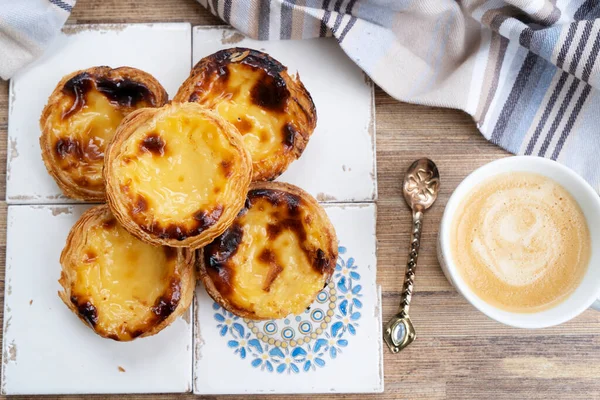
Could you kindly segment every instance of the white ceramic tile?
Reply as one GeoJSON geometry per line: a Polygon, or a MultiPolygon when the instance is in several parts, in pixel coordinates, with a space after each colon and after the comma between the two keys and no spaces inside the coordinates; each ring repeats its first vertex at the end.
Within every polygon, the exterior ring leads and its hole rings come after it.
{"type": "Polygon", "coordinates": [[[32,394],[182,392],[191,390],[192,374],[192,324],[180,318],[156,335],[126,343],[121,343],[99,337],[88,328],[62,303],[57,294],[60,287],[57,281],[60,275],[59,255],[64,246],[67,234],[80,215],[89,206],[9,206],[7,220],[7,247],[2,376],[2,394],[32,394]]]}
{"type": "MultiPolygon", "coordinates": [[[[58,204],[68,203],[45,170],[40,156],[38,119],[48,96],[62,76],[75,70],[95,65],[127,65],[144,69],[158,78],[172,97],[189,72],[192,59],[191,29],[189,24],[156,24],[68,28],[42,58],[18,74],[10,84],[7,203],[36,205],[9,205],[2,377],[2,392],[9,394],[36,394],[163,392],[190,391],[192,383],[192,362],[195,374],[194,387],[195,393],[246,393],[377,392],[383,390],[380,296],[376,283],[375,204],[330,204],[326,206],[345,252],[340,254],[340,275],[334,275],[335,299],[332,319],[316,339],[302,346],[306,355],[289,347],[290,361],[284,349],[279,352],[261,342],[262,350],[273,369],[270,373],[265,360],[255,368],[252,364],[259,349],[248,345],[254,334],[243,321],[227,316],[223,324],[229,326],[223,337],[216,315],[224,312],[215,308],[202,287],[197,289],[195,331],[195,357],[192,361],[192,327],[181,318],[157,335],[127,343],[120,343],[98,337],[69,311],[57,296],[60,267],[58,260],[68,231],[87,206],[58,204]],[[248,334],[244,360],[231,342],[240,327],[248,334]],[[323,342],[315,348],[318,339],[327,339],[333,334],[333,345],[323,342]],[[224,379],[225,375],[236,374],[236,380],[224,379]],[[341,293],[352,284],[349,293],[341,293]]],[[[258,42],[243,38],[230,29],[197,27],[194,31],[194,61],[227,46],[248,46],[266,51],[286,65],[292,73],[299,71],[317,106],[319,124],[303,155],[280,179],[300,185],[323,202],[374,201],[377,195],[375,166],[373,86],[332,39],[277,42],[258,42]]],[[[318,327],[311,314],[302,314],[300,322],[290,319],[289,326],[297,330],[305,320],[318,327]]],[[[328,309],[332,294],[328,287],[324,304],[316,302],[311,311],[328,309]]],[[[280,336],[288,324],[276,320],[280,336]]],[[[256,325],[262,330],[266,323],[256,325]]]]}
{"type": "Polygon", "coordinates": [[[195,63],[202,58],[221,49],[237,46],[253,48],[267,52],[288,67],[290,73],[298,73],[313,99],[317,109],[318,119],[316,129],[300,159],[294,162],[278,180],[295,184],[306,190],[321,201],[347,202],[358,201],[371,201],[376,199],[375,141],[373,86],[363,73],[345,54],[333,38],[289,41],[257,41],[246,38],[230,28],[195,27],[193,33],[193,58],[195,63]]]}
{"type": "Polygon", "coordinates": [[[43,108],[50,94],[63,76],[76,70],[101,65],[107,65],[112,67],[131,66],[147,71],[158,79],[172,97],[189,74],[191,63],[191,25],[181,24],[106,25],[66,27],[41,58],[15,76],[10,83],[9,122],[8,134],[9,138],[7,174],[7,203],[12,204],[35,204],[72,202],[62,196],[61,192],[47,172],[42,162],[39,141],[40,132],[38,122],[43,108]]]}
{"type": "Polygon", "coordinates": [[[196,290],[194,347],[194,394],[284,393],[383,392],[383,379],[380,292],[376,284],[375,204],[336,205],[330,204],[325,207],[336,229],[340,243],[340,254],[331,285],[324,289],[308,311],[299,316],[291,316],[285,319],[251,324],[225,311],[211,300],[201,285],[196,290]],[[316,334],[309,342],[298,345],[295,341],[306,336],[304,332],[316,334]]]}

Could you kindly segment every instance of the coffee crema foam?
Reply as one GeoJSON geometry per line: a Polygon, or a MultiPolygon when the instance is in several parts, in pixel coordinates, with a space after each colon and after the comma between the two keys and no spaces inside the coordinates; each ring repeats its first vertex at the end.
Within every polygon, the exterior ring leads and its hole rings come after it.
{"type": "Polygon", "coordinates": [[[460,204],[452,222],[451,246],[452,256],[460,274],[474,293],[489,304],[510,312],[537,312],[554,306],[567,298],[578,286],[587,270],[591,250],[589,229],[583,213],[575,199],[558,183],[542,175],[520,172],[500,174],[475,187],[460,204]]]}

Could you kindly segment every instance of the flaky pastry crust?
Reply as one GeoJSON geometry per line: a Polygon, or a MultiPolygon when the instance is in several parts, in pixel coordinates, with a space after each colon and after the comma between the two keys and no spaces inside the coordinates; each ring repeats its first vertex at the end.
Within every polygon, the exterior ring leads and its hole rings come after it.
{"type": "Polygon", "coordinates": [[[156,79],[146,72],[130,67],[121,67],[114,69],[104,66],[100,66],[74,72],[66,76],[59,82],[49,98],[40,118],[40,146],[44,163],[49,173],[66,196],[76,199],[90,201],[103,201],[105,197],[104,184],[102,180],[102,169],[106,144],[112,137],[117,126],[125,116],[134,110],[143,107],[158,107],[164,105],[168,99],[166,91],[156,79]]]}
{"type": "Polygon", "coordinates": [[[192,70],[188,79],[183,83],[173,100],[180,102],[193,101],[213,109],[230,122],[235,125],[243,136],[245,145],[251,152],[253,163],[253,181],[273,180],[283,173],[292,161],[300,157],[306,146],[316,126],[317,116],[315,106],[311,97],[298,76],[290,76],[285,66],[265,53],[247,48],[232,48],[217,52],[200,60],[192,70]]]}
{"type": "Polygon", "coordinates": [[[324,210],[313,197],[296,186],[278,182],[258,182],[252,184],[247,196],[245,206],[233,223],[221,236],[198,252],[197,261],[200,277],[209,295],[224,308],[240,317],[257,320],[282,318],[290,314],[298,314],[308,307],[327,283],[335,268],[338,254],[337,239],[334,228],[324,210]]]}
{"type": "Polygon", "coordinates": [[[59,282],[63,289],[58,294],[67,307],[100,336],[120,341],[129,341],[136,338],[154,335],[170,324],[187,310],[192,300],[195,284],[194,251],[165,247],[155,247],[140,241],[122,228],[111,213],[107,205],[101,205],[92,208],[83,214],[71,230],[60,258],[62,270],[59,282]]]}
{"type": "Polygon", "coordinates": [[[241,137],[235,127],[213,112],[195,103],[173,103],[158,109],[149,108],[136,111],[123,120],[107,150],[104,173],[108,204],[119,222],[133,235],[146,242],[157,245],[198,248],[209,243],[229,226],[241,208],[250,182],[252,170],[250,155],[243,145],[241,137]]]}

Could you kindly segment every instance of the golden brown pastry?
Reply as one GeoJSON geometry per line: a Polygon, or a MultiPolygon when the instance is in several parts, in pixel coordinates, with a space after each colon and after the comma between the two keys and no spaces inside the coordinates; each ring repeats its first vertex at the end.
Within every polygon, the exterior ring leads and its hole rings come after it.
{"type": "Polygon", "coordinates": [[[316,125],[317,118],[315,106],[309,93],[300,80],[298,75],[291,77],[287,72],[287,68],[267,54],[247,48],[232,48],[217,52],[200,60],[193,69],[190,76],[180,88],[173,100],[181,102],[193,101],[215,110],[222,116],[237,127],[244,138],[244,144],[251,152],[253,163],[253,181],[273,180],[284,172],[292,161],[300,157],[316,125]]]}
{"type": "Polygon", "coordinates": [[[199,251],[198,260],[200,275],[209,295],[224,308],[239,316],[251,319],[274,319],[300,313],[311,304],[318,293],[323,289],[335,268],[338,252],[335,231],[325,212],[312,196],[295,186],[277,182],[254,183],[247,195],[245,207],[227,230],[213,242],[199,251]]]}
{"type": "Polygon", "coordinates": [[[196,248],[209,243],[229,226],[243,205],[251,177],[251,160],[248,151],[244,148],[240,134],[233,126],[213,112],[195,103],[174,103],[158,109],[148,108],[130,114],[119,127],[107,151],[104,174],[107,187],[107,199],[111,209],[121,224],[131,233],[142,240],[152,244],[196,248]]]}
{"type": "Polygon", "coordinates": [[[137,239],[120,226],[105,204],[91,208],[85,212],[71,230],[60,258],[62,272],[59,282],[64,290],[58,293],[65,304],[100,336],[120,341],[127,341],[156,334],[185,312],[191,303],[195,286],[194,255],[192,250],[152,246],[137,239]]]}
{"type": "Polygon", "coordinates": [[[40,141],[42,157],[48,171],[66,196],[77,199],[92,201],[102,201],[105,196],[102,172],[104,155],[106,144],[111,140],[116,128],[124,117],[134,110],[143,107],[156,107],[164,105],[168,98],[166,91],[157,80],[147,73],[131,67],[122,67],[114,69],[103,66],[74,72],[66,76],[58,83],[42,113],[40,121],[41,134],[40,141]]]}

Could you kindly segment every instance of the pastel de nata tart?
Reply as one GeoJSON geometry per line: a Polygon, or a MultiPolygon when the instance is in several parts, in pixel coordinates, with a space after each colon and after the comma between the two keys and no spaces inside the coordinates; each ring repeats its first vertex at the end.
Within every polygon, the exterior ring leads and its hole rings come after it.
{"type": "Polygon", "coordinates": [[[253,163],[253,181],[273,180],[284,172],[292,161],[299,158],[316,126],[317,116],[315,106],[309,93],[300,80],[299,76],[290,76],[285,66],[265,53],[247,48],[232,48],[217,52],[200,60],[193,69],[190,76],[180,88],[173,100],[181,102],[190,101],[196,102],[214,110],[237,127],[244,139],[244,144],[251,152],[253,163]]]}
{"type": "Polygon", "coordinates": [[[105,204],[91,208],[85,212],[71,230],[60,258],[62,270],[59,282],[63,289],[59,294],[64,303],[86,324],[100,336],[120,341],[127,341],[156,334],[185,312],[191,303],[195,286],[194,252],[190,250],[149,245],[137,239],[120,226],[105,204]]]}
{"type": "Polygon", "coordinates": [[[106,145],[112,138],[117,127],[125,116],[138,108],[163,106],[167,101],[168,96],[165,90],[156,79],[146,72],[130,67],[111,68],[103,66],[74,72],[64,77],[58,84],[50,96],[41,116],[40,123],[41,132],[40,143],[43,160],[48,171],[65,195],[77,199],[91,201],[102,201],[105,195],[102,171],[106,145]]]}
{"type": "Polygon", "coordinates": [[[175,103],[157,109],[149,108],[136,111],[128,116],[119,127],[107,151],[104,173],[108,203],[119,222],[133,235],[150,244],[197,248],[209,243],[229,226],[243,206],[251,177],[251,157],[244,147],[241,136],[235,127],[213,112],[195,103],[175,103]]]}
{"type": "Polygon", "coordinates": [[[247,195],[245,206],[233,223],[224,233],[200,251],[197,259],[200,277],[209,295],[224,308],[241,317],[252,319],[275,319],[303,312],[313,301],[329,280],[336,264],[338,253],[336,233],[325,212],[313,197],[295,186],[277,182],[253,183],[247,195]]]}

